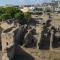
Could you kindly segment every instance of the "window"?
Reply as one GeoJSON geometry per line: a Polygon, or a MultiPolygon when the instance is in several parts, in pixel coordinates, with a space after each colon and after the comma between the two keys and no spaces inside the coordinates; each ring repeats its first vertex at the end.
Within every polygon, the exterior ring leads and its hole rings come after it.
{"type": "Polygon", "coordinates": [[[6,45],[8,45],[8,42],[6,42],[6,45]]]}

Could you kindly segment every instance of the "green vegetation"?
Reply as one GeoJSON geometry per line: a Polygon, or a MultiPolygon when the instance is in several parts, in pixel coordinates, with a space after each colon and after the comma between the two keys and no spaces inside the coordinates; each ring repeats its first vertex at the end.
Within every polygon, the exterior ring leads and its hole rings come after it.
{"type": "Polygon", "coordinates": [[[20,24],[24,24],[24,19],[25,21],[24,16],[24,14],[21,12],[15,14],[15,19],[19,21],[20,24]]]}
{"type": "Polygon", "coordinates": [[[0,17],[1,22],[3,20],[11,19],[11,15],[9,14],[2,14],[0,17]]]}
{"type": "Polygon", "coordinates": [[[13,16],[17,13],[21,12],[18,8],[14,7],[6,7],[5,9],[5,13],[9,13],[10,14],[13,19],[15,17],[13,16]]]}
{"type": "Polygon", "coordinates": [[[0,21],[3,21],[1,20],[5,21],[9,19],[13,19],[17,20],[21,23],[22,22],[23,24],[25,19],[26,21],[29,20],[30,20],[31,17],[29,12],[27,12],[23,13],[19,8],[13,7],[0,7],[0,21]]]}
{"type": "Polygon", "coordinates": [[[2,13],[3,15],[5,13],[5,9],[2,7],[0,7],[0,17],[2,13]]]}
{"type": "Polygon", "coordinates": [[[31,16],[29,12],[25,12],[24,14],[24,18],[29,22],[31,20],[31,16]]]}

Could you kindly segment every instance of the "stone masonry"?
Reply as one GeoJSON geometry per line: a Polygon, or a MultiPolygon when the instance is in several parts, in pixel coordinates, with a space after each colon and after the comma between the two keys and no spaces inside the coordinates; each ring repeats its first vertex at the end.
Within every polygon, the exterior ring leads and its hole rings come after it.
{"type": "Polygon", "coordinates": [[[1,39],[2,49],[2,60],[11,60],[13,57],[15,53],[15,43],[14,42],[15,38],[14,40],[15,32],[18,28],[19,27],[14,27],[14,25],[11,25],[11,27],[10,25],[8,29],[8,26],[5,30],[5,33],[4,30],[2,31],[0,35],[1,39]],[[9,29],[10,29],[10,30],[9,31],[9,29]],[[7,32],[7,30],[8,30],[8,31],[7,32]]]}

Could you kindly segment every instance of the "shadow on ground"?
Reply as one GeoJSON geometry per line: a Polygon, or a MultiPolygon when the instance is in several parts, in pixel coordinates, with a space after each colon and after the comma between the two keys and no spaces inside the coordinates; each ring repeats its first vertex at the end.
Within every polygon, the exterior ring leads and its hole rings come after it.
{"type": "Polygon", "coordinates": [[[35,60],[34,57],[33,57],[22,49],[21,47],[16,47],[16,52],[14,53],[16,53],[13,59],[11,60],[35,60]]]}

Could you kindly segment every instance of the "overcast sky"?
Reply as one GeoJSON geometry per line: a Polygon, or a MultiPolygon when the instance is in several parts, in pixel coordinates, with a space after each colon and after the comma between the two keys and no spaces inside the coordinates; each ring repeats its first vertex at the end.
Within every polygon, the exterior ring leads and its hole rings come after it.
{"type": "Polygon", "coordinates": [[[0,0],[0,6],[8,4],[17,5],[19,5],[28,4],[26,5],[30,4],[34,4],[39,3],[48,2],[52,0],[0,0]]]}

